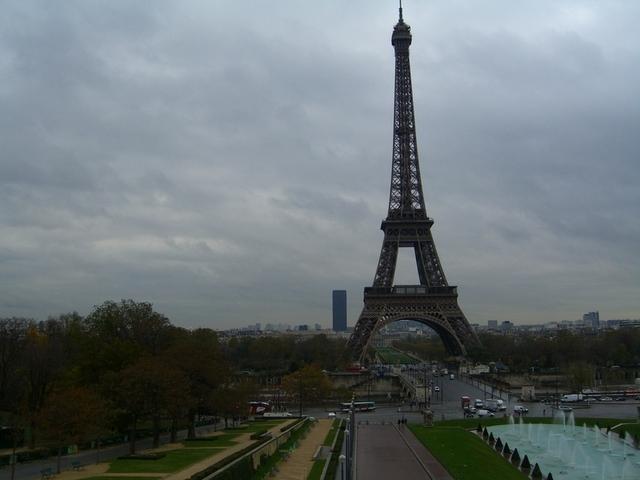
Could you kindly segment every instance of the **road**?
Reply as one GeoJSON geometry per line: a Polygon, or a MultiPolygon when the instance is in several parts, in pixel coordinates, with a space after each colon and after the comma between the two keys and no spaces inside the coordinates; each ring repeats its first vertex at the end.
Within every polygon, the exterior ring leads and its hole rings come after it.
{"type": "MultiPolygon", "coordinates": [[[[461,396],[466,395],[474,399],[483,399],[492,398],[490,386],[485,389],[476,387],[457,379],[451,380],[447,377],[434,377],[434,385],[440,386],[441,392],[434,394],[431,400],[431,409],[434,414],[434,420],[463,418],[460,400],[461,396]]],[[[584,417],[605,418],[637,419],[639,402],[626,401],[603,404],[594,403],[588,408],[581,409],[575,408],[574,413],[576,418],[584,417]]],[[[388,405],[378,404],[376,411],[367,413],[359,413],[356,419],[374,422],[394,422],[403,417],[408,418],[410,422],[423,422],[422,416],[417,406],[411,407],[411,403],[388,405]]],[[[537,402],[520,402],[512,396],[510,400],[504,392],[502,398],[507,408],[506,413],[512,413],[514,405],[525,405],[529,410],[529,416],[541,417],[546,416],[550,418],[553,414],[552,406],[537,402]]],[[[321,418],[326,415],[326,411],[319,409],[308,409],[304,413],[321,418]]]]}

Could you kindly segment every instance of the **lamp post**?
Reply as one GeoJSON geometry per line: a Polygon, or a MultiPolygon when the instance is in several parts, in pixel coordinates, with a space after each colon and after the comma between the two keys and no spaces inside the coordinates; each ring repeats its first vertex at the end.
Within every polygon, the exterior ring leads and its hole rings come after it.
{"type": "Polygon", "coordinates": [[[424,396],[423,398],[424,408],[426,411],[427,405],[427,374],[426,367],[424,367],[423,370],[423,381],[424,396]]]}
{"type": "Polygon", "coordinates": [[[341,474],[341,480],[346,480],[345,475],[345,462],[346,458],[344,454],[341,454],[339,457],[340,466],[341,474]]]}

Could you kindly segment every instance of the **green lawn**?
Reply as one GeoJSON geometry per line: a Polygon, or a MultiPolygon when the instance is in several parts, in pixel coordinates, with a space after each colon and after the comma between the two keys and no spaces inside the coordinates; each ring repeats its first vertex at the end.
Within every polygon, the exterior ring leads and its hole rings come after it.
{"type": "Polygon", "coordinates": [[[222,448],[213,448],[191,449],[187,448],[165,452],[165,457],[155,460],[117,459],[111,463],[107,473],[169,473],[179,471],[216,453],[223,450],[222,448]]]}
{"type": "MultiPolygon", "coordinates": [[[[318,459],[315,460],[311,470],[308,476],[307,475],[307,480],[319,480],[321,476],[325,464],[328,459],[318,459]]],[[[340,422],[338,419],[333,419],[332,425],[325,438],[322,445],[325,446],[331,446],[336,435],[338,433],[340,422]]]]}
{"type": "Polygon", "coordinates": [[[528,478],[474,434],[462,428],[456,427],[426,427],[419,425],[409,425],[410,429],[416,436],[442,464],[456,480],[524,480],[528,478]]]}
{"type": "Polygon", "coordinates": [[[307,477],[307,480],[320,480],[324,466],[326,462],[326,460],[316,460],[313,465],[307,477]]]}
{"type": "Polygon", "coordinates": [[[390,347],[377,347],[376,351],[382,362],[388,364],[412,364],[417,363],[417,360],[402,352],[394,348],[390,347]]]}
{"type": "Polygon", "coordinates": [[[238,443],[235,439],[243,433],[236,431],[233,433],[224,433],[217,435],[206,437],[201,437],[197,439],[183,442],[183,445],[187,448],[214,447],[227,447],[235,445],[238,443]]]}
{"type": "Polygon", "coordinates": [[[334,419],[332,423],[332,425],[323,443],[324,446],[331,446],[337,433],[339,428],[340,422],[338,419],[334,419]]]}

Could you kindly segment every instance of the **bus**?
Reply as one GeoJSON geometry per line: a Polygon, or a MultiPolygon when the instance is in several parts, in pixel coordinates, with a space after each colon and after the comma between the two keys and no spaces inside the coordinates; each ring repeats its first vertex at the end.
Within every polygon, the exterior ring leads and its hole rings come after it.
{"type": "Polygon", "coordinates": [[[263,415],[264,413],[271,412],[272,408],[270,402],[258,401],[250,401],[249,404],[249,415],[263,415]]]}
{"type": "MultiPolygon", "coordinates": [[[[369,401],[357,401],[353,403],[354,411],[359,412],[374,411],[376,407],[375,402],[369,401]]],[[[345,413],[349,412],[352,404],[350,401],[346,403],[341,403],[340,408],[341,412],[345,413]]]]}

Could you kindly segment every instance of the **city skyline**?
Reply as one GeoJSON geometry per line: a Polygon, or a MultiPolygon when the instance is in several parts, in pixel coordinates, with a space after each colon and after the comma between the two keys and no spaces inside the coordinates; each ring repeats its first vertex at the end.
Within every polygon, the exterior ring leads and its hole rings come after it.
{"type": "MultiPolygon", "coordinates": [[[[378,228],[386,212],[391,153],[394,69],[390,34],[397,17],[397,4],[359,1],[303,5],[290,1],[248,6],[224,1],[213,4],[157,2],[151,4],[66,2],[53,7],[42,2],[10,1],[0,24],[0,118],[3,149],[0,164],[0,316],[46,317],[74,310],[86,315],[93,305],[122,298],[149,301],[177,325],[229,328],[250,323],[331,324],[330,291],[338,285],[348,291],[350,328],[362,307],[362,289],[371,283],[383,235],[378,228]]],[[[459,287],[461,305],[471,323],[485,324],[490,318],[524,324],[537,317],[559,322],[598,309],[602,318],[637,318],[640,277],[639,127],[640,44],[634,23],[640,4],[622,1],[607,5],[549,1],[528,5],[492,0],[479,9],[471,2],[404,2],[404,16],[414,35],[411,50],[417,133],[428,214],[436,221],[432,231],[450,283],[459,287]]],[[[415,283],[414,260],[400,256],[396,284],[415,283]]]]}

